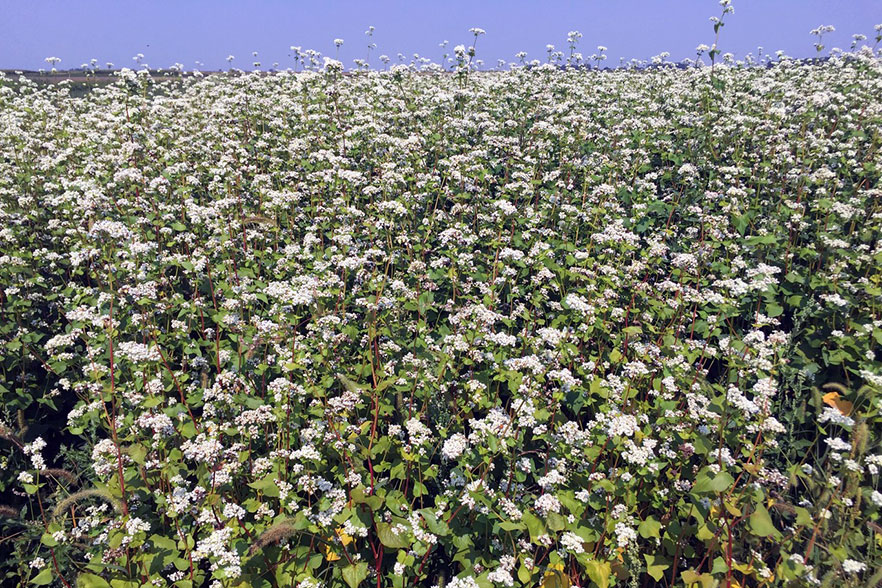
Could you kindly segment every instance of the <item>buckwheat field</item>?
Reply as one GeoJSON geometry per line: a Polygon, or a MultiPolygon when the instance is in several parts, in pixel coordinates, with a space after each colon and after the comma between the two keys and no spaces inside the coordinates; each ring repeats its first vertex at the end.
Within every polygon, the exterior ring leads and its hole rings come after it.
{"type": "Polygon", "coordinates": [[[882,63],[870,49],[817,60],[610,69],[543,66],[451,73],[416,66],[342,72],[337,62],[305,70],[168,77],[123,70],[114,82],[73,98],[66,85],[43,85],[10,75],[0,78],[0,520],[3,585],[82,587],[415,587],[875,586],[882,578],[882,124],[882,63]]]}

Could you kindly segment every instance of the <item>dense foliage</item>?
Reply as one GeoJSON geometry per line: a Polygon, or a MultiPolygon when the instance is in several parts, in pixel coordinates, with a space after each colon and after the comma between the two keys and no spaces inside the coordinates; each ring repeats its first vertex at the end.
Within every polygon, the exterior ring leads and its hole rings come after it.
{"type": "Polygon", "coordinates": [[[0,79],[0,363],[2,570],[9,583],[61,586],[393,586],[645,586],[872,585],[882,569],[882,356],[882,193],[880,189],[882,64],[866,50],[807,65],[784,59],[765,67],[735,66],[573,72],[550,66],[501,72],[426,73],[402,66],[382,72],[233,73],[160,82],[124,69],[118,82],[80,98],[24,80],[0,79]]]}

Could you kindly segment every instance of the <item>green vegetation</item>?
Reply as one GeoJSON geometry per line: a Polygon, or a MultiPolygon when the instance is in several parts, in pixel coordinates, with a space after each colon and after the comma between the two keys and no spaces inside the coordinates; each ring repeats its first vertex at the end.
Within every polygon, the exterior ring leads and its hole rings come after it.
{"type": "Polygon", "coordinates": [[[504,72],[472,72],[467,50],[455,75],[402,68],[342,74],[333,61],[320,71],[214,75],[164,81],[123,69],[117,81],[74,99],[66,88],[0,77],[0,486],[4,584],[94,587],[481,586],[871,586],[882,570],[882,355],[882,135],[882,63],[868,50],[838,55],[813,66],[782,59],[760,68],[716,59],[711,67],[589,71],[547,65],[504,72]]]}

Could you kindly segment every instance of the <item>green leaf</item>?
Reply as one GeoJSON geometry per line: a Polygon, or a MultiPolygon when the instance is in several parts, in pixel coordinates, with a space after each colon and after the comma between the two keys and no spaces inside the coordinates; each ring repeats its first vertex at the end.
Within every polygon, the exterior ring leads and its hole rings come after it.
{"type": "Polygon", "coordinates": [[[122,542],[126,535],[124,532],[118,531],[114,532],[112,531],[109,536],[107,543],[108,546],[114,549],[119,548],[122,544],[122,542]]]}
{"type": "Polygon", "coordinates": [[[517,393],[518,390],[523,380],[523,375],[518,372],[508,372],[508,387],[511,393],[517,393]]]}
{"type": "Polygon", "coordinates": [[[650,516],[639,524],[638,531],[643,538],[647,539],[651,537],[660,538],[661,523],[650,516]]]}
{"type": "Polygon", "coordinates": [[[758,504],[749,519],[749,523],[752,533],[761,537],[768,537],[772,536],[779,540],[783,535],[775,528],[768,511],[763,504],[758,504]]]}
{"type": "Polygon", "coordinates": [[[183,437],[188,439],[196,436],[196,429],[194,424],[191,420],[182,425],[179,429],[180,432],[183,437]]]}
{"type": "Polygon", "coordinates": [[[128,454],[136,464],[142,465],[146,462],[147,449],[142,445],[138,444],[134,444],[125,449],[128,454]]]}
{"type": "Polygon", "coordinates": [[[538,538],[542,535],[546,534],[545,526],[541,519],[540,519],[528,511],[525,511],[523,515],[522,520],[527,527],[532,541],[534,543],[538,543],[538,538]]]}
{"type": "Polygon", "coordinates": [[[806,508],[802,507],[795,507],[797,515],[796,522],[798,525],[805,526],[812,526],[814,523],[812,516],[806,508]]]}
{"type": "Polygon", "coordinates": [[[518,570],[517,574],[518,578],[522,583],[527,584],[533,576],[532,572],[522,564],[521,564],[518,570]]]}
{"type": "Polygon", "coordinates": [[[381,522],[377,524],[377,530],[380,541],[386,547],[394,549],[401,549],[409,547],[411,543],[408,538],[406,533],[396,534],[392,531],[392,526],[388,523],[381,522]]]}
{"type": "Polygon", "coordinates": [[[47,567],[29,581],[33,584],[38,585],[47,585],[53,583],[54,577],[51,568],[47,567]]]}
{"type": "Polygon", "coordinates": [[[156,548],[161,549],[176,550],[176,541],[159,535],[153,534],[149,538],[152,543],[156,548]]]}
{"type": "Polygon", "coordinates": [[[77,588],[111,588],[111,585],[105,580],[99,576],[87,573],[81,573],[77,579],[77,588]]]}
{"type": "Polygon", "coordinates": [[[425,508],[419,511],[425,521],[426,527],[431,533],[440,536],[447,536],[450,532],[447,524],[443,521],[438,521],[432,509],[425,508]]]}
{"type": "Polygon", "coordinates": [[[357,588],[362,581],[368,577],[368,565],[365,561],[360,563],[347,566],[342,569],[342,575],[344,580],[350,588],[357,588]]]}
{"type": "Polygon", "coordinates": [[[341,374],[337,374],[338,379],[343,386],[351,393],[359,395],[362,393],[365,387],[358,384],[352,380],[341,374]]]}
{"type": "Polygon", "coordinates": [[[589,388],[591,395],[602,398],[607,398],[609,394],[606,388],[602,386],[603,380],[600,378],[594,378],[591,383],[589,388]]]}
{"type": "Polygon", "coordinates": [[[52,533],[47,532],[42,534],[41,539],[41,543],[49,547],[54,547],[58,545],[58,542],[54,538],[52,533]]]}
{"type": "Polygon", "coordinates": [[[713,565],[710,571],[711,575],[717,575],[725,573],[728,571],[729,567],[725,559],[721,556],[719,556],[714,559],[713,565]]]}
{"type": "Polygon", "coordinates": [[[479,588],[494,588],[495,584],[488,579],[490,571],[486,571],[474,578],[479,588]]]}
{"type": "Polygon", "coordinates": [[[611,571],[611,566],[609,562],[603,562],[596,560],[585,560],[582,563],[590,580],[600,588],[608,588],[609,584],[609,578],[611,571]]]}
{"type": "Polygon", "coordinates": [[[720,472],[711,478],[709,470],[704,470],[698,474],[692,490],[696,493],[720,493],[729,489],[734,482],[734,478],[726,472],[720,472]]]}
{"type": "Polygon", "coordinates": [[[374,511],[379,510],[382,506],[384,501],[382,497],[365,493],[366,488],[360,484],[352,490],[351,495],[354,504],[359,504],[363,503],[368,505],[374,511]]]}
{"type": "Polygon", "coordinates": [[[745,243],[749,245],[768,244],[775,244],[778,238],[774,235],[757,235],[749,238],[745,240],[745,243]]]}
{"type": "Polygon", "coordinates": [[[554,531],[560,531],[564,529],[566,525],[565,519],[560,514],[553,512],[549,512],[547,518],[547,522],[548,528],[554,531]]]}
{"type": "Polygon", "coordinates": [[[669,564],[659,557],[654,555],[644,554],[644,557],[646,561],[647,569],[647,573],[658,583],[664,575],[664,572],[669,568],[669,564]]]}
{"type": "Polygon", "coordinates": [[[700,525],[695,536],[701,541],[707,541],[712,540],[715,536],[706,523],[702,525],[700,525]]]}
{"type": "Polygon", "coordinates": [[[276,473],[271,473],[263,478],[254,482],[248,484],[248,486],[254,489],[262,491],[265,496],[272,497],[279,497],[279,489],[275,482],[276,482],[276,473]]]}

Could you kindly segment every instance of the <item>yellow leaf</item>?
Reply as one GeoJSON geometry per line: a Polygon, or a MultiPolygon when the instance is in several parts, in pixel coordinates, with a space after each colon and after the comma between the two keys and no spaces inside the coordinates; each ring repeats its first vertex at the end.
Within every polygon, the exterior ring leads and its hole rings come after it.
{"type": "MultiPolygon", "coordinates": [[[[325,558],[328,562],[336,561],[342,558],[338,554],[334,552],[330,543],[324,544],[325,558]]],[[[343,546],[347,546],[355,540],[344,531],[343,527],[336,528],[336,533],[340,540],[343,546]]]]}
{"type": "Polygon", "coordinates": [[[554,564],[550,564],[544,576],[541,584],[541,588],[569,588],[571,584],[568,576],[563,573],[564,567],[563,563],[559,563],[554,564]]]}
{"type": "Polygon", "coordinates": [[[752,463],[746,463],[742,466],[744,470],[753,475],[759,475],[761,468],[759,465],[752,463]]]}
{"type": "Polygon", "coordinates": [[[849,416],[853,409],[853,405],[852,403],[841,398],[840,393],[833,391],[823,395],[822,400],[824,403],[840,411],[844,415],[849,416]]]}
{"type": "Polygon", "coordinates": [[[325,558],[328,562],[332,562],[341,559],[339,555],[332,550],[330,545],[326,544],[324,547],[325,553],[325,558]]]}
{"type": "Polygon", "coordinates": [[[348,436],[348,440],[351,442],[356,440],[360,435],[364,435],[368,430],[371,426],[371,421],[367,421],[361,425],[358,431],[354,431],[348,436]]]}
{"type": "Polygon", "coordinates": [[[713,578],[709,573],[699,574],[691,569],[681,571],[681,577],[688,586],[692,586],[696,584],[700,584],[701,588],[707,588],[713,584],[713,578]]]}
{"type": "Polygon", "coordinates": [[[739,517],[742,515],[742,511],[731,501],[724,501],[724,505],[727,511],[734,516],[739,517]]]}
{"type": "Polygon", "coordinates": [[[343,527],[336,528],[336,532],[341,542],[345,547],[354,541],[354,539],[344,531],[343,527]]]}
{"type": "Polygon", "coordinates": [[[733,562],[733,568],[745,575],[752,575],[755,571],[752,564],[748,564],[733,562]]]}

